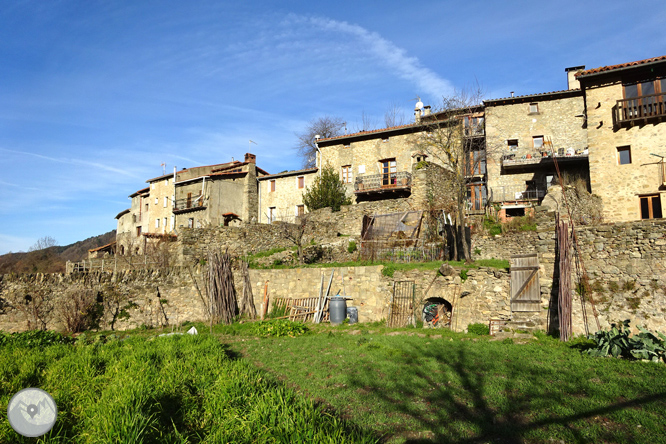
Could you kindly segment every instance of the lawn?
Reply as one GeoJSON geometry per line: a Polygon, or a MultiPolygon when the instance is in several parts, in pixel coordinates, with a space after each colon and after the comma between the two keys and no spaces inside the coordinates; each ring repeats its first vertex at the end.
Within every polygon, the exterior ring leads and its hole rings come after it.
{"type": "Polygon", "coordinates": [[[260,328],[254,323],[215,326],[212,337],[202,324],[199,336],[156,337],[158,330],[123,332],[120,337],[95,340],[96,334],[88,334],[86,344],[0,343],[0,408],[6,410],[11,395],[24,387],[37,386],[53,394],[59,409],[58,421],[50,434],[40,440],[22,439],[11,430],[7,421],[0,422],[0,442],[148,443],[287,442],[505,443],[653,443],[666,442],[666,365],[645,362],[592,357],[580,351],[587,345],[583,340],[565,344],[541,334],[533,342],[490,341],[488,337],[460,334],[445,330],[389,329],[376,325],[317,326],[301,336],[263,337],[259,335],[298,333],[284,324],[279,328],[260,328]]]}
{"type": "Polygon", "coordinates": [[[383,328],[344,327],[324,328],[318,333],[292,338],[254,339],[242,336],[228,337],[231,348],[310,397],[333,407],[341,417],[377,433],[387,442],[451,442],[460,443],[531,442],[648,443],[666,442],[666,367],[662,364],[606,358],[594,358],[582,353],[583,341],[567,345],[541,334],[537,340],[523,344],[488,340],[482,337],[413,329],[391,334],[383,328]]]}
{"type": "Polygon", "coordinates": [[[136,334],[129,338],[98,341],[93,344],[65,344],[45,345],[0,343],[0,407],[4,412],[12,395],[25,387],[39,387],[51,393],[58,407],[58,419],[50,433],[39,439],[23,438],[14,432],[6,420],[0,421],[0,443],[248,443],[262,442],[299,443],[359,443],[376,441],[371,433],[360,430],[330,414],[321,407],[258,370],[246,360],[238,359],[216,338],[206,335],[191,336],[149,337],[136,334]]]}

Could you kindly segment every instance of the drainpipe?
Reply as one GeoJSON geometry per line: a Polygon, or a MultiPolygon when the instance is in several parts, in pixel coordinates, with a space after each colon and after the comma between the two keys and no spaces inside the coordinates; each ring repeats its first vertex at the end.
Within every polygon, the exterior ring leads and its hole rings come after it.
{"type": "Polygon", "coordinates": [[[258,198],[258,212],[257,223],[261,223],[261,210],[262,212],[261,203],[261,183],[258,179],[258,175],[256,179],[257,180],[258,198]]]}
{"type": "Polygon", "coordinates": [[[318,175],[321,176],[321,152],[318,146],[318,142],[321,137],[318,133],[316,136],[315,134],[315,141],[314,143],[316,150],[319,154],[316,158],[316,166],[318,169],[318,175]]]}

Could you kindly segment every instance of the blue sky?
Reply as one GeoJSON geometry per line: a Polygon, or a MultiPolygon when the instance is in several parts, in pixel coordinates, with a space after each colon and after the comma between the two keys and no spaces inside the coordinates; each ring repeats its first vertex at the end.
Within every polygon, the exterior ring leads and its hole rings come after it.
{"type": "Polygon", "coordinates": [[[145,180],[162,174],[162,163],[170,170],[242,159],[252,138],[258,165],[272,173],[299,168],[302,161],[294,155],[295,135],[312,119],[323,115],[341,116],[353,130],[364,113],[382,127],[384,112],[394,103],[410,118],[417,95],[435,107],[443,95],[478,82],[489,98],[566,89],[565,67],[585,65],[589,68],[666,55],[666,1],[644,1],[630,8],[625,1],[465,1],[375,2],[251,1],[29,1],[13,0],[0,3],[0,188],[4,200],[0,208],[0,254],[26,250],[40,237],[51,236],[64,245],[115,229],[115,214],[130,206],[128,195],[145,186],[145,180]]]}

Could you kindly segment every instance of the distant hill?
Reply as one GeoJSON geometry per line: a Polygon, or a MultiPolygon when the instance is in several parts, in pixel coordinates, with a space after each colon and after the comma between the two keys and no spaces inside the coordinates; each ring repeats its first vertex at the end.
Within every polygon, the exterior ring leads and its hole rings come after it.
{"type": "Polygon", "coordinates": [[[107,233],[89,238],[66,246],[56,246],[25,253],[9,253],[4,255],[0,255],[0,274],[15,273],[52,273],[65,271],[65,265],[67,261],[80,261],[88,258],[88,250],[96,248],[110,243],[115,241],[116,231],[113,230],[107,233]]]}

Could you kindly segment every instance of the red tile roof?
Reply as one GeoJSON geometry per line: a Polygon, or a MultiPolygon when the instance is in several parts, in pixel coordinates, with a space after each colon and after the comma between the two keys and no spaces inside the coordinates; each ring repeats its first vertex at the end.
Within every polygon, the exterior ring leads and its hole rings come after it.
{"type": "Polygon", "coordinates": [[[581,90],[577,88],[571,89],[540,93],[524,95],[494,99],[484,100],[484,104],[488,105],[497,102],[502,102],[514,100],[519,100],[523,99],[544,97],[551,96],[556,96],[567,95],[567,93],[574,95],[581,92],[581,90]]]}
{"type": "Polygon", "coordinates": [[[591,75],[623,68],[642,65],[650,63],[655,62],[666,60],[666,55],[652,58],[620,64],[600,67],[583,71],[577,74],[576,77],[591,75]]]}

